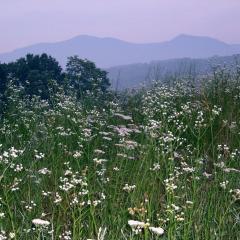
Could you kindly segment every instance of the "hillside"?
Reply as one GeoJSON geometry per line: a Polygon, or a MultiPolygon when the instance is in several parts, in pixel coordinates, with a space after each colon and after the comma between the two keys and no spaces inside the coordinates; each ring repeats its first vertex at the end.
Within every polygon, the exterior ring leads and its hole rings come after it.
{"type": "Polygon", "coordinates": [[[0,120],[0,179],[1,183],[0,200],[0,208],[1,224],[0,239],[29,240],[78,240],[83,239],[108,240],[181,240],[204,239],[208,240],[239,239],[240,181],[240,95],[239,74],[226,77],[222,74],[207,77],[199,89],[190,87],[182,78],[172,86],[158,83],[154,87],[130,94],[115,94],[111,97],[92,93],[80,98],[56,85],[48,101],[35,97],[30,98],[24,94],[24,87],[20,88],[10,84],[7,93],[7,107],[4,115],[0,120]]]}
{"type": "Polygon", "coordinates": [[[154,61],[149,62],[151,63],[141,63],[126,65],[112,67],[107,69],[108,76],[111,80],[112,88],[116,90],[121,90],[129,88],[139,88],[143,84],[149,84],[153,80],[160,80],[164,78],[168,75],[176,75],[179,77],[187,75],[202,75],[207,74],[213,72],[213,69],[218,66],[225,67],[232,69],[240,62],[240,55],[231,55],[233,56],[218,57],[204,58],[200,59],[186,58],[166,60],[154,61]]]}

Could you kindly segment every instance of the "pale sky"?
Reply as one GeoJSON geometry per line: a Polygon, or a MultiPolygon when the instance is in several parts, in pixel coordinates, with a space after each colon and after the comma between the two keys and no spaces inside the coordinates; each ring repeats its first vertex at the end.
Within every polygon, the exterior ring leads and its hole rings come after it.
{"type": "Polygon", "coordinates": [[[68,39],[78,35],[84,34],[102,37],[113,37],[132,42],[159,42],[171,39],[181,33],[194,35],[209,36],[230,43],[240,43],[240,0],[0,0],[0,52],[6,52],[21,47],[41,42],[54,42],[68,39]]]}

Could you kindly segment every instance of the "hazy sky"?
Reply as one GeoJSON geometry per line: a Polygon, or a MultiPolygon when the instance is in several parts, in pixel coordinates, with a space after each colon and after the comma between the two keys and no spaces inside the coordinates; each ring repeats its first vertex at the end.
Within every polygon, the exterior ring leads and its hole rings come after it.
{"type": "Polygon", "coordinates": [[[197,35],[211,36],[230,43],[240,43],[240,0],[0,0],[0,52],[6,52],[19,47],[41,42],[51,42],[63,40],[82,34],[86,34],[103,37],[114,37],[125,40],[135,42],[157,42],[170,39],[181,33],[197,35]]]}

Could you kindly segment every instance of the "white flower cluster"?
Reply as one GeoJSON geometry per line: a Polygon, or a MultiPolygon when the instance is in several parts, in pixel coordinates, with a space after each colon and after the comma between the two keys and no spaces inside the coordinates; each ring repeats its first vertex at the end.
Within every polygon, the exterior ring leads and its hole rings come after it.
{"type": "Polygon", "coordinates": [[[144,230],[142,229],[149,229],[152,233],[157,235],[160,236],[164,234],[164,229],[160,227],[151,227],[149,223],[147,223],[139,221],[134,220],[130,220],[129,219],[128,224],[132,229],[132,230],[135,234],[139,234],[140,233],[144,230]]]}

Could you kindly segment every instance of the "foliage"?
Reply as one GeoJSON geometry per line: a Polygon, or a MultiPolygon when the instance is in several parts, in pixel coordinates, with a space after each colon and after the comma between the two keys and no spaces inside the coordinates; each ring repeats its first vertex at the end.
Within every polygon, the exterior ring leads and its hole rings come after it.
{"type": "Polygon", "coordinates": [[[49,95],[48,86],[51,80],[55,80],[59,83],[61,83],[63,79],[62,70],[57,61],[53,58],[47,54],[37,55],[28,54],[25,58],[21,58],[16,61],[8,64],[7,67],[7,74],[10,74],[15,80],[15,84],[23,86],[27,95],[31,96],[35,95],[39,96],[44,99],[48,99],[49,95]]]}
{"type": "Polygon", "coordinates": [[[70,57],[67,63],[66,68],[66,74],[71,86],[77,91],[79,97],[88,91],[91,92],[106,92],[107,89],[110,85],[109,81],[107,77],[107,72],[96,67],[96,65],[92,62],[88,60],[83,60],[76,56],[72,56],[74,57],[70,57]]]}
{"type": "Polygon", "coordinates": [[[175,81],[174,85],[156,83],[151,88],[128,94],[126,99],[123,95],[105,102],[101,107],[93,102],[84,102],[73,94],[67,94],[62,87],[52,93],[50,99],[51,103],[38,97],[27,98],[22,89],[12,83],[8,85],[9,107],[0,124],[0,235],[2,239],[87,239],[132,240],[175,239],[179,240],[200,239],[238,239],[240,226],[239,220],[240,182],[240,142],[239,138],[240,126],[240,88],[238,75],[230,75],[226,78],[220,73],[206,77],[204,84],[195,88],[184,80],[175,81]]]}
{"type": "Polygon", "coordinates": [[[62,71],[62,69],[57,61],[52,57],[46,54],[38,55],[27,54],[26,57],[18,59],[17,61],[6,64],[0,64],[0,99],[1,113],[8,104],[8,85],[13,83],[20,88],[23,88],[23,94],[29,97],[38,96],[42,99],[49,100],[51,99],[51,94],[60,87],[64,87],[65,94],[77,94],[78,98],[82,97],[82,101],[95,101],[101,104],[104,99],[109,98],[111,94],[107,90],[110,85],[109,80],[107,77],[107,72],[97,68],[93,62],[86,60],[82,60],[77,57],[70,57],[67,66],[66,73],[62,71]]]}

